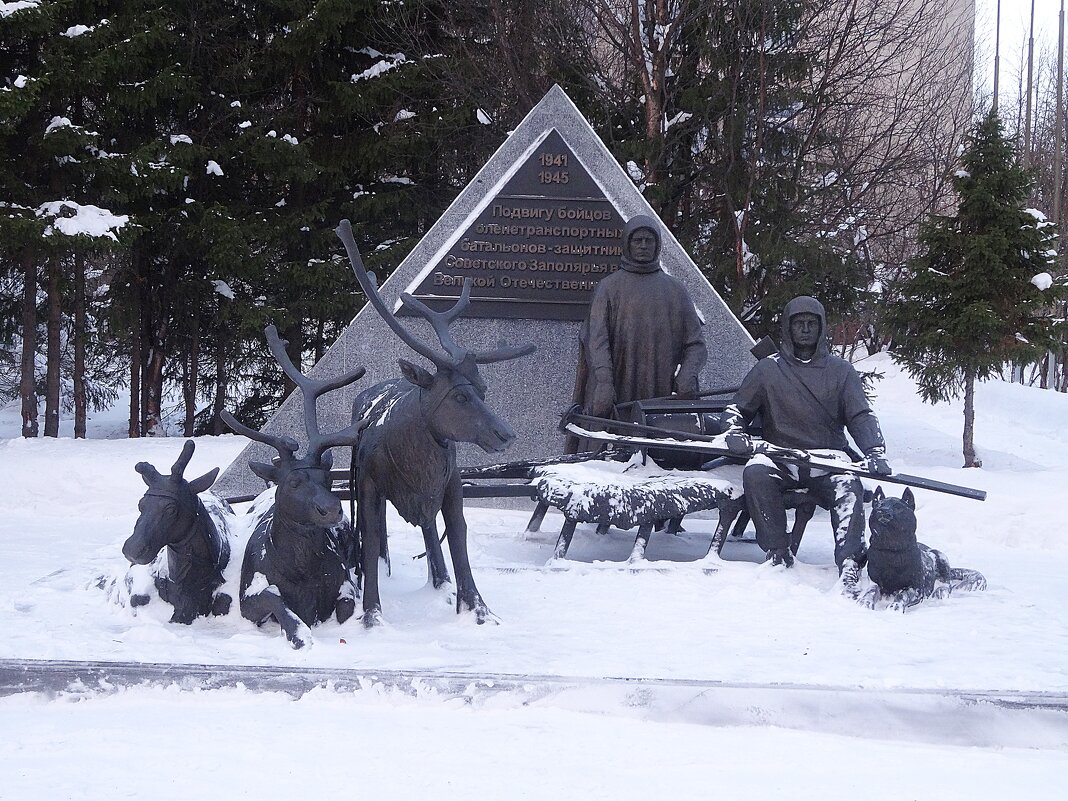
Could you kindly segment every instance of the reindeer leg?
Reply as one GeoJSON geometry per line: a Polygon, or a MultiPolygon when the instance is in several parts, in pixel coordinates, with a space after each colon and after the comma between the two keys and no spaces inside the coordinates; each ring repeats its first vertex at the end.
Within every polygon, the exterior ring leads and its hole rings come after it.
{"type": "Polygon", "coordinates": [[[211,616],[224,616],[229,614],[232,602],[232,598],[228,593],[220,592],[213,597],[211,611],[211,616]]]}
{"type": "Polygon", "coordinates": [[[954,591],[961,590],[977,590],[981,591],[987,589],[987,582],[985,576],[979,572],[971,569],[959,568],[952,568],[950,571],[951,589],[954,591]]]}
{"type": "Polygon", "coordinates": [[[881,597],[881,592],[878,585],[873,584],[857,599],[857,603],[861,606],[870,609],[874,609],[881,597]]]}
{"type": "Polygon", "coordinates": [[[334,613],[339,624],[346,622],[355,613],[355,604],[360,595],[359,535],[357,527],[358,521],[353,513],[351,525],[343,525],[337,532],[337,551],[344,576],[340,584],[334,608],[334,613]]]}
{"type": "Polygon", "coordinates": [[[379,494],[373,484],[367,478],[361,478],[360,496],[357,513],[360,520],[361,544],[361,564],[363,580],[363,625],[369,628],[381,623],[381,607],[378,572],[381,543],[384,537],[386,522],[385,497],[379,494]]]}
{"type": "Polygon", "coordinates": [[[240,604],[242,616],[259,626],[272,617],[279,623],[285,636],[294,649],[299,649],[312,642],[310,628],[288,609],[277,591],[271,587],[249,596],[242,596],[240,604]]]}
{"type": "Polygon", "coordinates": [[[437,528],[436,519],[421,527],[425,544],[429,578],[434,588],[438,589],[445,584],[452,582],[445,563],[437,528]]]}
{"type": "Polygon", "coordinates": [[[446,487],[441,511],[445,522],[445,530],[457,583],[457,612],[459,612],[462,604],[475,613],[478,625],[489,621],[497,622],[491,611],[489,610],[476,587],[470,565],[467,547],[467,528],[463,513],[462,489],[457,470],[446,487]]]}
{"type": "Polygon", "coordinates": [[[198,615],[198,608],[196,602],[190,599],[175,599],[177,602],[173,604],[174,610],[169,622],[187,625],[191,625],[198,615]]]}
{"type": "Polygon", "coordinates": [[[887,609],[891,611],[896,611],[904,613],[907,609],[920,603],[923,599],[921,592],[917,589],[912,587],[908,587],[891,594],[887,609]]]}

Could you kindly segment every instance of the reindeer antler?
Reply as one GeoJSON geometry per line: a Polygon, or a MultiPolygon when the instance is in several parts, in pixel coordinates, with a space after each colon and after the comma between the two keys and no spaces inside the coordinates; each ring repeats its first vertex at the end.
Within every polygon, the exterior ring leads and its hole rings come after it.
{"type": "Polygon", "coordinates": [[[145,461],[137,463],[134,468],[143,478],[145,484],[151,487],[162,481],[163,477],[161,475],[152,464],[145,461]]]}
{"type": "Polygon", "coordinates": [[[497,349],[491,351],[475,353],[475,362],[481,364],[485,364],[514,359],[530,354],[537,350],[537,346],[532,343],[516,346],[508,346],[502,343],[498,345],[497,349]]]}
{"type": "Polygon", "coordinates": [[[452,321],[456,319],[470,305],[470,291],[472,282],[470,277],[465,277],[460,298],[448,309],[441,312],[435,312],[421,301],[407,293],[402,293],[401,298],[402,304],[413,310],[428,321],[434,330],[440,343],[448,354],[453,363],[459,363],[467,355],[468,351],[456,342],[448,328],[452,321]]]}
{"type": "Polygon", "coordinates": [[[537,347],[532,344],[517,346],[502,346],[493,351],[482,353],[473,353],[456,342],[449,330],[449,325],[467,309],[470,303],[471,278],[465,277],[461,294],[454,304],[445,311],[435,312],[421,301],[407,293],[402,293],[401,302],[428,321],[434,330],[441,345],[448,355],[448,359],[412,335],[387,308],[378,291],[377,281],[374,274],[366,270],[353,236],[350,222],[346,219],[339,223],[336,232],[344,244],[356,277],[368,300],[391,329],[412,349],[432,362],[439,368],[456,368],[469,354],[473,355],[476,363],[489,363],[517,358],[533,352],[537,347]]]}
{"type": "Polygon", "coordinates": [[[189,463],[193,454],[195,447],[194,441],[190,439],[185,442],[182,452],[172,467],[171,472],[172,477],[182,478],[186,467],[189,463]]]}
{"type": "Polygon", "coordinates": [[[227,411],[223,410],[220,415],[221,419],[236,433],[241,434],[253,440],[270,446],[276,449],[283,462],[288,463],[295,461],[295,454],[299,447],[298,443],[289,436],[277,436],[256,430],[243,425],[227,411]]]}
{"type": "Polygon", "coordinates": [[[322,455],[331,448],[342,446],[354,446],[358,440],[360,434],[368,425],[371,421],[371,417],[365,417],[341,430],[332,434],[321,436],[318,440],[314,448],[309,450],[308,458],[312,458],[317,461],[321,459],[322,455]]]}
{"type": "Polygon", "coordinates": [[[366,270],[353,236],[350,222],[346,219],[341,221],[335,231],[345,246],[354,273],[369,302],[379,315],[401,340],[417,353],[423,356],[440,368],[448,367],[450,362],[424,343],[412,335],[404,326],[400,324],[386,306],[379,293],[375,274],[366,270]]]}
{"type": "Polygon", "coordinates": [[[307,377],[295,367],[286,350],[287,342],[280,337],[275,326],[271,324],[266,327],[265,332],[270,351],[285,373],[301,390],[304,401],[304,419],[306,432],[309,438],[309,450],[315,450],[317,446],[316,442],[320,437],[317,415],[316,399],[325,393],[351,384],[363,376],[366,372],[365,368],[361,367],[340,376],[331,379],[319,380],[307,377]]]}

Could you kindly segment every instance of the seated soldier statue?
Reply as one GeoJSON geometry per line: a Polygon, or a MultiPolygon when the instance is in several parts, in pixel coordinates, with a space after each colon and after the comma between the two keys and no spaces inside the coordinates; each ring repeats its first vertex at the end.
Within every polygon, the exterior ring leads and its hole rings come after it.
{"type": "Polygon", "coordinates": [[[790,301],[783,310],[781,352],[761,359],[747,375],[725,414],[727,447],[739,455],[753,456],[743,470],[743,489],[758,541],[772,563],[790,567],[794,560],[786,525],[785,493],[792,490],[807,489],[830,513],[835,542],[835,560],[840,574],[843,594],[855,598],[860,569],[865,562],[863,486],[855,476],[799,466],[778,464],[754,453],[745,429],[759,416],[764,440],[772,444],[851,459],[846,429],[866,456],[868,470],[882,475],[891,472],[879,423],[868,402],[858,373],[848,361],[830,353],[824,307],[816,299],[802,295],[790,301]]]}

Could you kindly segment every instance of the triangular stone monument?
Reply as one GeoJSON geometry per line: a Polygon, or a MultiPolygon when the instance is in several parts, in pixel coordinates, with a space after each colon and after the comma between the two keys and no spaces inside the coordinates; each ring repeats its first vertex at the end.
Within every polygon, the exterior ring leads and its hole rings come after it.
{"type": "MultiPolygon", "coordinates": [[[[492,457],[471,446],[460,446],[460,462],[469,465],[549,457],[563,453],[564,439],[557,429],[560,416],[571,404],[578,350],[578,332],[596,282],[620,261],[623,222],[638,214],[656,215],[562,88],[552,87],[380,288],[386,303],[397,309],[401,292],[408,291],[438,309],[459,295],[465,275],[474,279],[470,311],[451,328],[458,342],[473,350],[492,350],[500,344],[536,343],[537,352],[522,359],[483,366],[481,373],[489,388],[487,400],[517,431],[518,439],[505,454],[492,457]]],[[[360,382],[319,399],[319,419],[323,432],[347,426],[354,396],[374,383],[400,376],[397,359],[421,360],[395,337],[368,303],[310,372],[314,377],[330,377],[363,366],[368,372],[360,382]]],[[[665,226],[661,259],[664,269],[685,284],[703,319],[709,357],[701,376],[702,389],[738,385],[754,362],[751,337],[665,226]]],[[[247,468],[248,459],[267,461],[275,455],[267,446],[252,442],[224,472],[213,490],[223,496],[257,493],[264,485],[247,468]]],[[[295,391],[285,401],[264,430],[304,441],[301,393],[295,391]]],[[[436,344],[435,334],[422,318],[406,317],[401,320],[428,343],[436,344]]],[[[336,450],[335,464],[347,464],[349,454],[336,450]]]]}

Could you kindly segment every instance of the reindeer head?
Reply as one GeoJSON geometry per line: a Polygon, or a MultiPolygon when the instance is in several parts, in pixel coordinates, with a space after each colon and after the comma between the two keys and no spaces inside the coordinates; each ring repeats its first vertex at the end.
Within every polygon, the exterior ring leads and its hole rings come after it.
{"type": "Polygon", "coordinates": [[[151,463],[140,462],[135,466],[148,488],[138,505],[140,515],[135,524],[133,533],[125,542],[122,549],[124,555],[131,563],[144,565],[153,561],[164,546],[179,543],[193,532],[199,503],[196,495],[211,487],[219,472],[218,467],[191,481],[184,480],[183,473],[195,449],[194,440],[187,440],[179,457],[168,476],[161,475],[151,463]]]}
{"type": "Polygon", "coordinates": [[[271,353],[302,392],[304,403],[304,420],[309,442],[305,455],[299,459],[296,455],[299,445],[292,437],[274,435],[248,428],[224,411],[221,416],[231,429],[252,439],[272,446],[279,453],[272,463],[249,461],[249,467],[257,476],[276,485],[275,517],[312,526],[331,526],[343,519],[341,501],[330,492],[329,472],[333,461],[329,448],[354,445],[369,420],[361,420],[337,432],[327,435],[320,433],[317,417],[316,399],[325,393],[348,385],[361,378],[366,371],[362,367],[334,379],[314,380],[303,375],[293,364],[285,350],[287,343],[279,337],[277,330],[272,324],[264,329],[271,353]]]}
{"type": "Polygon", "coordinates": [[[457,344],[448,327],[470,304],[471,279],[466,277],[459,299],[447,311],[435,312],[417,299],[406,293],[401,295],[401,303],[429,321],[443,350],[436,350],[412,335],[387,308],[379,293],[376,276],[366,270],[354,239],[349,221],[343,219],[335,231],[344,244],[356,277],[369,302],[398,337],[413,350],[433,363],[437,369],[434,374],[403,359],[399,363],[405,379],[420,388],[420,407],[428,428],[439,442],[454,441],[474,443],[488,453],[502,452],[515,438],[515,432],[509,424],[494,413],[485,403],[486,386],[479,375],[478,365],[518,358],[534,351],[535,345],[501,346],[493,351],[477,353],[457,344]]]}

